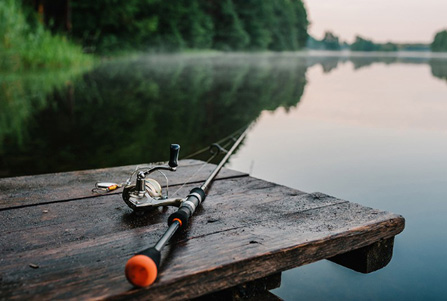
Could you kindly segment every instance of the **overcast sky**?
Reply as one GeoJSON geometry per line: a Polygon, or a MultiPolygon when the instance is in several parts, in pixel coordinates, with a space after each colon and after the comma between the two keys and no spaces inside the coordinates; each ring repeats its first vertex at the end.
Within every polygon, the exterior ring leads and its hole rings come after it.
{"type": "Polygon", "coordinates": [[[435,33],[443,29],[447,29],[447,0],[303,0],[307,9],[310,24],[309,33],[320,40],[326,30],[330,30],[342,39],[352,42],[357,35],[379,42],[393,41],[398,42],[420,42],[429,43],[433,40],[435,33]]]}

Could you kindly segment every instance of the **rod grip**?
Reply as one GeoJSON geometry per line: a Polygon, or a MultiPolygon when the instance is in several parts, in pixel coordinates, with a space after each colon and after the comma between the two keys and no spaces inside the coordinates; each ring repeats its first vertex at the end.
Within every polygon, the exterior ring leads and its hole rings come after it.
{"type": "Polygon", "coordinates": [[[140,252],[129,259],[126,264],[125,269],[125,274],[128,281],[133,285],[137,287],[145,287],[151,285],[155,281],[157,277],[161,259],[161,253],[153,247],[151,247],[140,252]]]}
{"type": "Polygon", "coordinates": [[[177,211],[171,214],[168,219],[168,226],[172,226],[170,225],[175,221],[179,221],[180,227],[181,228],[186,228],[189,222],[189,219],[192,214],[189,208],[184,207],[180,207],[177,211]]]}
{"type": "Polygon", "coordinates": [[[180,224],[180,228],[186,228],[188,224],[190,218],[194,213],[197,208],[206,197],[205,191],[201,188],[197,187],[191,190],[190,193],[185,201],[183,201],[178,210],[169,216],[168,221],[169,227],[176,219],[180,224]]]}
{"type": "Polygon", "coordinates": [[[178,159],[179,155],[180,145],[176,144],[171,144],[170,147],[170,159],[168,165],[172,168],[174,168],[178,166],[178,159]]]}

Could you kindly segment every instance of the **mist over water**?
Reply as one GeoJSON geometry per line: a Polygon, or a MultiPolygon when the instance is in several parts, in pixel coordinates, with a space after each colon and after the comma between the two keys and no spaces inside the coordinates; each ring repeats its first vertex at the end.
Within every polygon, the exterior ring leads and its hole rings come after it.
{"type": "MultiPolygon", "coordinates": [[[[323,100],[312,101],[310,110],[316,110],[315,106],[329,107],[325,118],[337,118],[354,122],[355,118],[379,119],[388,123],[406,122],[397,111],[383,110],[388,98],[373,92],[388,88],[412,93],[405,85],[419,89],[420,97],[432,99],[432,94],[440,93],[430,89],[424,89],[423,83],[398,81],[402,76],[412,74],[411,70],[419,66],[415,74],[430,73],[441,82],[447,78],[447,60],[439,57],[416,57],[398,53],[398,55],[364,56],[319,52],[303,53],[285,52],[280,54],[272,53],[251,54],[235,53],[219,53],[179,55],[154,55],[105,63],[86,73],[70,72],[19,75],[0,78],[0,176],[11,176],[113,166],[165,160],[166,150],[162,147],[174,141],[181,143],[183,156],[202,148],[258,118],[263,112],[283,108],[287,111],[299,104],[304,91],[315,78],[305,74],[316,68],[321,68],[324,74],[343,72],[347,80],[339,85],[344,95],[339,94],[337,100],[324,103],[325,99],[334,99],[334,95],[320,94],[329,88],[322,86],[314,89],[323,100]],[[377,74],[356,72],[371,67],[377,74]],[[365,116],[366,112],[378,111],[380,105],[381,114],[365,116]],[[395,79],[388,79],[389,69],[394,70],[395,79]],[[398,65],[405,65],[408,70],[398,70],[398,65]],[[366,101],[362,104],[355,102],[356,97],[366,101]],[[381,72],[379,66],[387,70],[381,72]]],[[[443,112],[442,103],[432,110],[433,103],[422,106],[408,106],[404,102],[408,95],[396,95],[393,99],[416,115],[423,109],[421,116],[435,112],[440,116],[443,112]]],[[[420,119],[424,126],[434,126],[443,119],[433,118],[428,121],[420,119]]]]}
{"type": "Polygon", "coordinates": [[[396,238],[393,258],[388,267],[368,275],[356,273],[328,261],[322,261],[283,273],[282,287],[273,292],[287,300],[302,299],[320,300],[397,299],[444,299],[447,291],[443,283],[447,268],[444,257],[447,252],[446,220],[447,168],[447,59],[443,57],[399,53],[395,55],[360,55],[313,52],[309,53],[249,54],[220,53],[179,55],[154,55],[105,63],[85,73],[40,75],[37,83],[34,75],[0,79],[0,177],[125,165],[166,160],[170,142],[182,144],[181,158],[207,146],[255,120],[254,126],[228,166],[261,178],[308,192],[319,191],[368,206],[401,214],[406,218],[406,229],[396,238]]]}

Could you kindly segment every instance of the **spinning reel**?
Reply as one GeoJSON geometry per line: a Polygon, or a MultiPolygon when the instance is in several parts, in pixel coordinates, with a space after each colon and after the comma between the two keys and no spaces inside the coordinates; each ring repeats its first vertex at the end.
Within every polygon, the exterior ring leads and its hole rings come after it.
{"type": "MultiPolygon", "coordinates": [[[[147,169],[141,168],[137,168],[126,182],[120,184],[109,182],[97,182],[92,190],[95,193],[107,193],[123,187],[122,197],[126,204],[137,213],[141,213],[161,206],[171,206],[180,207],[188,202],[186,200],[191,194],[184,198],[168,198],[168,186],[167,184],[166,194],[163,196],[162,188],[158,181],[147,176],[156,171],[161,172],[166,179],[166,183],[169,181],[162,171],[176,171],[178,164],[178,159],[180,147],[178,144],[170,144],[170,158],[167,165],[160,165],[147,169]],[[136,181],[132,185],[132,178],[136,175],[136,181]]],[[[208,148],[212,156],[205,164],[222,152],[228,154],[228,151],[217,143],[214,143],[208,148]]],[[[205,187],[209,184],[207,180],[205,187]]],[[[214,178],[214,174],[211,178],[214,178]]],[[[186,184],[186,181],[182,186],[186,184]]],[[[199,151],[203,152],[204,150],[199,151]]]]}
{"type": "Polygon", "coordinates": [[[161,166],[156,166],[147,170],[139,170],[137,176],[135,184],[130,184],[130,178],[123,190],[122,197],[126,204],[136,212],[140,212],[152,209],[161,206],[174,206],[179,207],[184,200],[181,198],[168,198],[167,195],[163,197],[161,185],[155,180],[147,177],[150,174],[156,171],[166,170],[169,171],[176,171],[178,164],[178,159],[180,147],[178,144],[171,144],[170,149],[170,159],[167,166],[159,165],[161,166]]]}
{"type": "MultiPolygon", "coordinates": [[[[179,209],[168,217],[168,228],[155,245],[140,252],[128,260],[125,269],[125,275],[129,282],[135,286],[141,287],[150,285],[156,280],[161,260],[161,251],[165,245],[169,242],[178,229],[186,229],[190,218],[205,199],[210,185],[229,158],[247,134],[250,125],[239,135],[239,138],[228,137],[222,140],[224,141],[229,139],[234,140],[232,147],[227,151],[217,143],[212,144],[210,148],[212,155],[209,160],[202,165],[197,171],[208,164],[213,158],[221,152],[225,152],[225,155],[200,187],[193,188],[185,198],[168,198],[167,194],[163,196],[161,185],[155,180],[147,177],[151,173],[162,170],[175,171],[178,165],[178,159],[180,147],[178,144],[171,144],[170,149],[170,159],[167,166],[165,165],[156,166],[145,170],[137,168],[126,182],[121,184],[101,182],[95,184],[95,188],[91,189],[95,193],[106,193],[124,186],[122,194],[123,199],[128,206],[134,210],[137,214],[161,206],[175,206],[179,209]],[[132,177],[137,174],[135,184],[132,184],[132,177]]],[[[195,173],[178,189],[180,190],[195,174],[195,173]]]]}

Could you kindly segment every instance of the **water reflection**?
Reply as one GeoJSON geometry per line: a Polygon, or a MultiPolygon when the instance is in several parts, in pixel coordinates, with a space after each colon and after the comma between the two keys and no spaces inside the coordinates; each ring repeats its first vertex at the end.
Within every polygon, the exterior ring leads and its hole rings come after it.
{"type": "Polygon", "coordinates": [[[443,79],[447,81],[447,60],[439,59],[435,59],[430,61],[431,71],[433,76],[438,78],[443,79]]]}
{"type": "Polygon", "coordinates": [[[14,74],[0,74],[0,150],[8,144],[13,144],[17,147],[22,147],[29,138],[27,135],[27,129],[30,125],[31,118],[48,106],[47,96],[55,91],[70,90],[72,79],[82,71],[78,70],[72,70],[68,72],[64,71],[57,72],[14,74]]]}
{"type": "Polygon", "coordinates": [[[433,77],[432,70],[443,65],[416,62],[387,64],[380,60],[356,70],[353,61],[339,61],[337,68],[328,72],[317,63],[306,71],[308,82],[298,107],[286,113],[281,109],[271,112],[264,112],[250,133],[245,144],[234,157],[229,167],[242,171],[250,171],[252,176],[309,192],[319,191],[368,206],[401,214],[406,218],[406,228],[396,239],[393,259],[387,267],[371,274],[362,275],[340,267],[326,260],[283,273],[281,288],[273,292],[286,300],[304,299],[317,300],[444,300],[447,295],[447,288],[443,285],[447,267],[444,257],[447,251],[447,237],[444,230],[447,226],[447,206],[445,200],[447,188],[445,155],[447,151],[447,87],[445,79],[433,77]]]}
{"type": "Polygon", "coordinates": [[[307,56],[306,59],[308,67],[315,65],[321,65],[324,73],[328,73],[338,68],[339,64],[343,64],[347,62],[351,62],[355,71],[363,68],[372,66],[374,64],[383,64],[387,65],[398,64],[426,65],[430,66],[433,76],[438,78],[445,79],[447,78],[447,56],[432,57],[428,56],[403,56],[403,57],[394,55],[378,56],[372,56],[360,55],[352,56],[335,55],[331,56],[307,56]]]}
{"type": "MultiPolygon", "coordinates": [[[[44,107],[34,111],[20,141],[6,130],[3,135],[1,163],[3,175],[27,174],[139,163],[166,159],[167,149],[171,142],[181,143],[184,155],[206,146],[254,120],[262,110],[273,110],[280,106],[287,108],[296,106],[304,90],[306,67],[302,60],[289,61],[272,57],[252,57],[248,55],[227,56],[223,55],[203,57],[170,55],[166,56],[153,56],[104,64],[76,80],[68,88],[49,93],[44,107]]],[[[32,105],[23,110],[31,110],[32,105]]]]}
{"type": "Polygon", "coordinates": [[[165,55],[157,55],[105,63],[81,76],[39,75],[9,79],[3,77],[0,81],[0,176],[8,176],[123,165],[161,160],[165,160],[168,146],[172,142],[181,143],[183,156],[193,152],[247,124],[258,117],[265,110],[274,110],[279,107],[290,108],[298,104],[305,88],[307,68],[319,64],[327,74],[350,61],[356,70],[376,64],[428,64],[434,77],[447,80],[447,60],[431,58],[317,56],[287,53],[283,54],[253,54],[165,55]]]}

